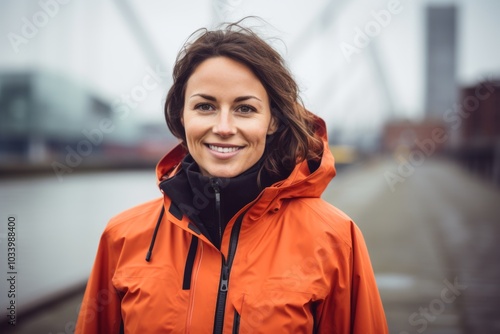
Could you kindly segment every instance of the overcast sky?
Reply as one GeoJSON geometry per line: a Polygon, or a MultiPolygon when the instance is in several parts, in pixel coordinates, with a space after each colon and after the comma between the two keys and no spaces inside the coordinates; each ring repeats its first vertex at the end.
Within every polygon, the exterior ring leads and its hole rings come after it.
{"type": "Polygon", "coordinates": [[[161,72],[161,86],[148,91],[147,98],[140,102],[133,120],[163,120],[162,105],[175,56],[185,40],[193,31],[201,27],[213,27],[220,19],[235,20],[248,15],[257,15],[267,22],[260,31],[267,38],[280,38],[283,42],[273,43],[285,57],[300,86],[307,107],[327,120],[331,127],[341,128],[345,134],[376,130],[389,117],[420,119],[424,113],[424,15],[427,4],[456,4],[458,8],[457,78],[460,84],[471,84],[485,77],[500,76],[500,44],[497,39],[500,28],[500,2],[495,0],[430,1],[402,0],[338,0],[333,2],[324,0],[290,1],[264,0],[197,0],[191,1],[127,0],[128,5],[121,5],[118,0],[57,0],[26,1],[2,0],[0,5],[0,70],[39,69],[62,74],[110,101],[119,101],[124,94],[129,94],[148,74],[148,67],[161,72]],[[373,36],[369,37],[369,45],[346,57],[345,45],[353,45],[357,29],[363,30],[376,22],[374,14],[391,9],[393,13],[373,36]],[[35,30],[25,27],[32,24],[35,30]]]}

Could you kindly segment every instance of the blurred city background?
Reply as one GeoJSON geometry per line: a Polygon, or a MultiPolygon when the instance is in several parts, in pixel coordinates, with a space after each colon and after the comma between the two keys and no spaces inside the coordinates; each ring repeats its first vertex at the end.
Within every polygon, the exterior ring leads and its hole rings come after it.
{"type": "Polygon", "coordinates": [[[0,1],[0,200],[1,332],[26,333],[72,333],[83,291],[93,261],[100,235],[109,219],[124,209],[159,196],[153,166],[177,141],[170,135],[163,119],[163,105],[171,80],[172,63],[187,37],[199,27],[209,28],[253,14],[263,19],[246,21],[282,53],[300,86],[306,107],[326,120],[338,173],[323,197],[353,217],[365,235],[385,308],[391,333],[500,333],[500,261],[500,42],[500,2],[493,0],[311,0],[305,1],[233,0],[153,1],[125,0],[56,0],[0,1]],[[7,226],[12,215],[17,223],[16,273],[17,326],[8,326],[7,226]]]}

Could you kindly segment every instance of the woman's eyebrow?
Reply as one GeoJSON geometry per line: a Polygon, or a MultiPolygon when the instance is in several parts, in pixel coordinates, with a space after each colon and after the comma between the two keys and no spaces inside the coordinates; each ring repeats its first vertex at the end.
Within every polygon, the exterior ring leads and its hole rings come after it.
{"type": "Polygon", "coordinates": [[[213,96],[205,94],[200,93],[198,94],[194,94],[189,97],[189,98],[198,97],[202,97],[204,99],[212,101],[217,101],[217,99],[213,96]]]}
{"type": "Polygon", "coordinates": [[[255,96],[249,95],[248,96],[244,96],[238,97],[234,99],[234,102],[239,102],[244,101],[250,99],[255,99],[261,102],[263,101],[255,96]]]}
{"type": "MultiPolygon", "coordinates": [[[[198,93],[190,96],[190,98],[199,97],[211,101],[217,101],[217,99],[213,96],[206,94],[198,93]]],[[[251,99],[255,99],[261,102],[262,102],[262,100],[255,96],[251,95],[247,95],[245,96],[241,96],[234,99],[234,102],[239,102],[251,99]]]]}

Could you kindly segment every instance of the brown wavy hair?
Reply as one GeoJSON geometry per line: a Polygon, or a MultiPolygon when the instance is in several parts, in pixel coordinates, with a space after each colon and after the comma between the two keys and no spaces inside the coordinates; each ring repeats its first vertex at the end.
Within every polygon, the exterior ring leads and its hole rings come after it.
{"type": "Polygon", "coordinates": [[[299,95],[298,87],[280,54],[254,32],[250,29],[240,26],[242,20],[235,23],[231,23],[220,29],[211,31],[204,28],[199,30],[192,34],[179,53],[173,71],[173,84],[168,93],[165,105],[165,115],[167,124],[172,134],[181,140],[183,146],[187,149],[185,131],[181,121],[183,113],[186,86],[188,80],[199,64],[210,58],[222,56],[239,62],[250,68],[263,85],[269,97],[271,114],[278,125],[277,130],[274,134],[268,136],[264,153],[264,168],[272,174],[281,175],[288,175],[298,162],[311,159],[318,160],[323,151],[323,144],[321,139],[316,133],[314,115],[305,109],[299,95]],[[192,42],[188,40],[195,38],[192,42]]]}

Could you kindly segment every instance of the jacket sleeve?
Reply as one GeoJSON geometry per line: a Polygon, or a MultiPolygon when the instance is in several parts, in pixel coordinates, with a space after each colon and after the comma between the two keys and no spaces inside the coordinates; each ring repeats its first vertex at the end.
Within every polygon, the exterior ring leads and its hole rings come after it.
{"type": "Polygon", "coordinates": [[[329,295],[319,308],[320,316],[317,329],[317,333],[368,334],[382,334],[389,333],[386,318],[378,290],[368,252],[364,239],[358,227],[351,221],[351,233],[352,247],[336,259],[337,263],[332,283],[332,287],[329,295]]]}
{"type": "Polygon", "coordinates": [[[76,334],[119,333],[121,324],[120,297],[118,293],[112,285],[112,279],[119,252],[110,240],[108,228],[101,237],[92,271],[87,283],[86,289],[79,313],[75,332],[76,334]]]}

